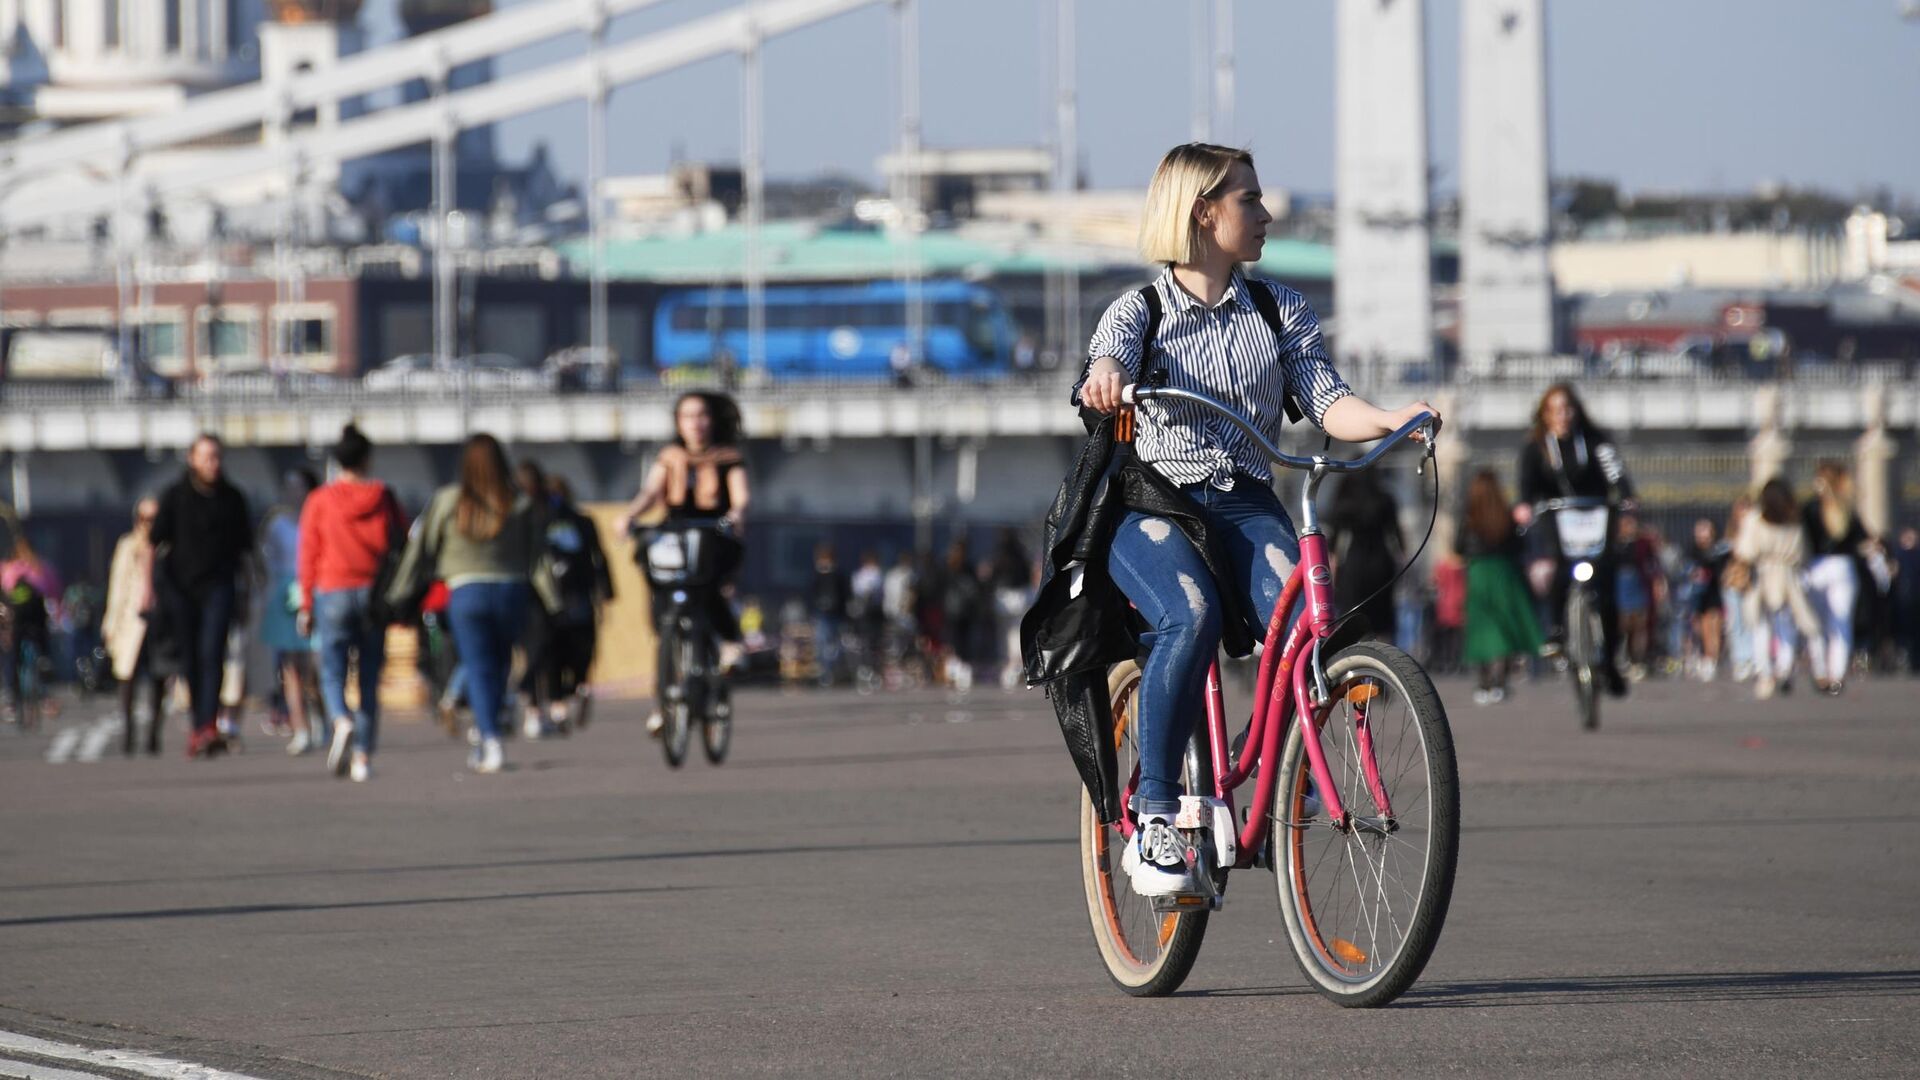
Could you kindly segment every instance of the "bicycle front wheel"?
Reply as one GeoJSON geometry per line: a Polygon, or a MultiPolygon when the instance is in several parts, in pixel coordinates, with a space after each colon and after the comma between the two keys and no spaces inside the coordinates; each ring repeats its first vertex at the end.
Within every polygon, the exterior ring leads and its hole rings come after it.
{"type": "MultiPolygon", "coordinates": [[[[1202,945],[1209,913],[1205,910],[1181,913],[1155,913],[1150,900],[1135,893],[1121,862],[1128,841],[1117,824],[1102,824],[1083,785],[1080,800],[1080,851],[1085,892],[1095,940],[1110,977],[1121,990],[1132,996],[1166,996],[1179,987],[1189,973],[1202,945]]],[[[1109,696],[1118,756],[1118,776],[1132,776],[1138,757],[1134,723],[1141,671],[1133,661],[1114,666],[1109,675],[1109,696]]],[[[1199,790],[1192,776],[1186,777],[1190,790],[1199,790]]],[[[1190,763],[1201,759],[1189,754],[1190,763]]]]}
{"type": "Polygon", "coordinates": [[[1306,753],[1307,723],[1292,723],[1284,748],[1271,822],[1272,859],[1282,915],[1300,968],[1320,993],[1346,1007],[1374,1007],[1393,1001],[1417,979],[1437,943],[1450,901],[1458,849],[1459,813],[1457,769],[1444,707],[1426,674],[1411,657],[1391,646],[1367,641],[1343,649],[1327,666],[1332,702],[1319,722],[1321,745],[1348,824],[1335,828],[1317,793],[1306,753]],[[1382,788],[1392,816],[1376,803],[1375,784],[1382,788]]]}
{"type": "Polygon", "coordinates": [[[689,747],[693,708],[690,673],[694,670],[691,639],[679,628],[674,628],[662,639],[660,651],[661,663],[658,678],[659,698],[664,725],[659,735],[665,760],[670,767],[679,768],[685,761],[689,747]]]}
{"type": "Polygon", "coordinates": [[[1587,730],[1597,730],[1600,720],[1599,664],[1611,661],[1605,656],[1604,635],[1596,600],[1587,587],[1577,587],[1572,591],[1567,603],[1567,653],[1582,727],[1587,730]]]}

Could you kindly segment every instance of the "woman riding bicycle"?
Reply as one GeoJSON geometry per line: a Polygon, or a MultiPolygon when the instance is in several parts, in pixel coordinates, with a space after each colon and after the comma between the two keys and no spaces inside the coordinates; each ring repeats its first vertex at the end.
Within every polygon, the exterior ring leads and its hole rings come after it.
{"type": "MultiPolygon", "coordinates": [[[[1422,402],[1387,411],[1356,397],[1328,360],[1315,315],[1297,291],[1243,274],[1239,264],[1258,260],[1271,217],[1263,206],[1251,155],[1243,150],[1192,142],[1175,148],[1161,160],[1150,186],[1141,232],[1142,255],[1167,267],[1153,283],[1163,314],[1153,341],[1143,341],[1150,312],[1141,294],[1129,291],[1107,309],[1089,345],[1090,364],[1075,399],[1104,414],[1120,408],[1123,390],[1146,370],[1164,371],[1169,385],[1210,395],[1238,410],[1273,440],[1278,437],[1290,398],[1327,434],[1350,442],[1377,440],[1433,407],[1422,402]],[[1255,289],[1264,290],[1278,308],[1283,333],[1277,338],[1259,309],[1255,289]]],[[[1299,555],[1293,525],[1272,489],[1271,463],[1246,437],[1200,407],[1177,402],[1151,402],[1136,410],[1136,456],[1192,498],[1197,512],[1221,538],[1234,580],[1216,583],[1185,534],[1166,519],[1129,511],[1114,535],[1108,559],[1111,578],[1152,627],[1137,713],[1140,777],[1132,805],[1140,824],[1124,860],[1134,890],[1146,896],[1193,891],[1186,841],[1172,825],[1179,807],[1181,764],[1208,668],[1222,638],[1222,588],[1239,594],[1258,634],[1268,620],[1299,555]]]]}
{"type": "MultiPolygon", "coordinates": [[[[740,650],[741,631],[722,589],[741,563],[745,551],[741,544],[751,493],[745,460],[737,444],[740,436],[740,416],[737,404],[726,394],[712,392],[691,392],[681,395],[674,405],[675,435],[673,442],[663,448],[648,472],[644,484],[615,526],[624,535],[637,518],[664,504],[668,524],[692,518],[723,518],[731,527],[732,536],[716,536],[715,586],[709,592],[710,625],[721,638],[720,667],[729,667],[740,650]]],[[[657,707],[648,720],[648,732],[658,732],[665,721],[657,707]]],[[[657,630],[660,605],[656,596],[653,611],[657,630]]]]}
{"type": "MultiPolygon", "coordinates": [[[[1633,503],[1633,489],[1620,455],[1604,431],[1592,423],[1570,384],[1557,383],[1547,389],[1538,403],[1528,441],[1520,455],[1518,467],[1520,503],[1515,516],[1523,525],[1531,523],[1534,504],[1550,499],[1584,497],[1605,498],[1614,512],[1633,503]]],[[[1620,638],[1616,576],[1617,562],[1611,545],[1593,562],[1593,584],[1602,625],[1605,659],[1598,669],[1610,695],[1624,696],[1627,684],[1616,667],[1620,638]]],[[[1550,536],[1549,547],[1557,560],[1549,596],[1549,612],[1553,625],[1548,638],[1557,645],[1566,641],[1565,609],[1571,574],[1557,540],[1550,536]]]]}

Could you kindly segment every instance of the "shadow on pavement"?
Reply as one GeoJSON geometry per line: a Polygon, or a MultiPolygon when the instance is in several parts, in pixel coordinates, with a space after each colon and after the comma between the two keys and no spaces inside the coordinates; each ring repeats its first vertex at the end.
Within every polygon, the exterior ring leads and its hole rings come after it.
{"type": "Polygon", "coordinates": [[[1874,997],[1920,995],[1920,970],[1892,971],[1822,972],[1688,973],[1470,981],[1416,986],[1397,1002],[1397,1008],[1473,1008],[1591,1004],[1688,1003],[1720,1001],[1736,1002],[1869,996],[1874,997]]]}
{"type": "Polygon", "coordinates": [[[594,896],[608,896],[701,891],[711,886],[681,886],[562,890],[453,897],[436,897],[321,903],[269,903],[85,913],[0,919],[0,928],[167,919],[222,917],[240,915],[271,914],[496,902],[594,896]]]}
{"type": "MultiPolygon", "coordinates": [[[[1068,846],[1078,843],[1073,837],[1054,838],[1019,838],[776,846],[549,857],[492,861],[347,868],[327,867],[130,879],[0,885],[0,894],[74,889],[136,887],[166,884],[246,881],[320,876],[327,877],[515,869],[693,860],[745,858],[789,855],[850,854],[871,852],[1048,846],[1068,846]]],[[[0,927],[30,924],[41,920],[0,920],[0,927]]]]}

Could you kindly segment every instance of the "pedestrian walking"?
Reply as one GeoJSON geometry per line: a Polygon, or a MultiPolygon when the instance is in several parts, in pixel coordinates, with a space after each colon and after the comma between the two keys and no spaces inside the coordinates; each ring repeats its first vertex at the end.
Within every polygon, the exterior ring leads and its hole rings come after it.
{"type": "Polygon", "coordinates": [[[332,452],[339,473],[307,499],[300,520],[298,575],[302,607],[301,630],[318,633],[322,698],[331,729],[327,759],[331,772],[363,783],[372,777],[371,760],[377,748],[379,716],[378,688],[385,661],[386,619],[374,591],[384,565],[405,535],[405,523],[395,496],[386,485],[368,475],[374,447],[354,424],[347,424],[332,452]],[[345,694],[350,666],[357,671],[357,708],[349,708],[345,694]]]}
{"type": "Polygon", "coordinates": [[[1802,513],[1807,545],[1806,591],[1820,624],[1824,648],[1812,657],[1815,684],[1823,693],[1840,694],[1853,659],[1854,619],[1861,585],[1860,559],[1869,538],[1854,508],[1851,478],[1846,468],[1836,461],[1826,461],[1817,466],[1813,498],[1806,503],[1802,513]]]}
{"type": "Polygon", "coordinates": [[[1473,698],[1477,705],[1498,704],[1506,698],[1511,660],[1538,652],[1543,640],[1521,567],[1522,542],[1509,501],[1495,472],[1481,469],[1470,482],[1464,526],[1456,541],[1456,550],[1466,561],[1466,585],[1464,662],[1478,669],[1478,684],[1473,698]]]}
{"type": "Polygon", "coordinates": [[[1902,651],[1903,662],[1908,673],[1920,675],[1920,529],[1906,525],[1897,534],[1897,546],[1891,554],[1895,568],[1891,596],[1895,629],[1902,651]]]}
{"type": "Polygon", "coordinates": [[[1693,525],[1693,541],[1687,569],[1687,581],[1690,588],[1688,608],[1691,620],[1693,640],[1699,647],[1693,673],[1702,681],[1713,682],[1723,650],[1724,613],[1722,600],[1724,570],[1731,556],[1731,546],[1719,537],[1712,519],[1701,517],[1693,525]]]}
{"type": "Polygon", "coordinates": [[[217,727],[230,630],[242,611],[238,603],[243,585],[253,576],[254,532],[246,499],[225,477],[223,467],[224,445],[216,435],[202,434],[189,447],[185,474],[162,494],[151,535],[157,551],[154,587],[164,611],[167,630],[179,651],[192,709],[192,731],[186,749],[189,758],[211,757],[228,749],[217,727]]]}
{"type": "Polygon", "coordinates": [[[588,678],[597,652],[597,627],[602,610],[615,596],[610,568],[595,524],[574,502],[570,483],[558,474],[546,478],[547,514],[544,555],[561,604],[549,619],[550,638],[541,677],[535,688],[539,699],[546,704],[548,725],[563,732],[584,728],[590,717],[591,690],[588,678]]]}
{"type": "Polygon", "coordinates": [[[839,569],[833,547],[829,542],[816,545],[812,580],[809,591],[809,607],[812,618],[814,649],[819,685],[831,686],[838,679],[841,657],[841,639],[851,597],[851,587],[848,575],[839,569]]]}
{"type": "Polygon", "coordinates": [[[315,638],[301,629],[299,616],[306,606],[299,576],[299,556],[302,510],[310,494],[319,487],[318,479],[309,469],[290,470],[282,479],[283,500],[268,511],[260,527],[262,560],[268,583],[262,607],[261,628],[263,641],[270,653],[277,678],[278,707],[270,714],[269,733],[292,735],[286,751],[294,757],[326,745],[324,706],[310,709],[310,704],[320,704],[314,661],[315,638]]]}
{"type": "Polygon", "coordinates": [[[110,565],[106,603],[102,624],[102,636],[117,684],[123,725],[122,750],[126,756],[134,755],[136,739],[135,696],[143,685],[149,692],[149,714],[145,750],[150,756],[159,754],[165,704],[164,695],[166,680],[148,646],[148,627],[154,603],[153,587],[154,551],[150,533],[159,508],[158,500],[147,496],[136,503],[132,528],[117,541],[110,565]]]}
{"type": "Polygon", "coordinates": [[[1753,639],[1757,698],[1766,699],[1791,690],[1791,678],[1799,636],[1805,636],[1811,654],[1818,655],[1821,648],[1820,626],[1804,592],[1801,578],[1806,562],[1807,533],[1795,509],[1793,493],[1784,480],[1776,477],[1763,484],[1756,507],[1742,521],[1733,556],[1750,567],[1751,587],[1746,598],[1746,617],[1753,639]]]}
{"type": "Polygon", "coordinates": [[[991,577],[998,642],[1003,663],[1000,678],[1001,688],[1011,691],[1021,685],[1024,677],[1020,639],[1020,624],[1033,599],[1037,566],[1013,528],[1002,528],[996,540],[991,577]]]}
{"type": "MultiPolygon", "coordinates": [[[[519,689],[522,706],[521,734],[531,741],[565,734],[567,727],[548,718],[553,702],[550,677],[554,663],[557,632],[556,614],[537,604],[529,604],[520,644],[523,660],[519,689]]],[[[544,510],[548,503],[545,474],[538,464],[530,460],[522,460],[515,465],[514,472],[517,487],[544,510]]],[[[536,557],[544,559],[547,553],[543,534],[536,557]]]]}
{"type": "Polygon", "coordinates": [[[1393,592],[1385,586],[1394,579],[1405,551],[1397,503],[1382,484],[1376,471],[1347,474],[1336,492],[1325,521],[1336,570],[1334,588],[1336,605],[1342,612],[1358,610],[1370,636],[1391,641],[1396,627],[1393,592]]]}
{"type": "Polygon", "coordinates": [[[1727,660],[1734,681],[1741,682],[1753,677],[1756,671],[1752,629],[1747,618],[1747,597],[1752,589],[1752,566],[1735,555],[1741,528],[1750,515],[1753,503],[1749,496],[1742,494],[1734,500],[1726,520],[1724,538],[1729,554],[1720,575],[1720,599],[1726,626],[1725,632],[1727,660]]]}
{"type": "Polygon", "coordinates": [[[32,724],[39,718],[28,711],[38,705],[27,702],[26,693],[30,678],[35,699],[44,698],[45,688],[41,671],[24,671],[27,666],[51,668],[51,663],[42,664],[51,654],[53,614],[49,605],[61,596],[61,582],[56,570],[37,555],[24,535],[15,530],[12,554],[0,564],[0,689],[1,705],[17,723],[32,724]]]}
{"type": "Polygon", "coordinates": [[[941,601],[948,653],[946,668],[947,682],[950,687],[963,691],[971,688],[978,654],[977,639],[980,623],[986,612],[986,586],[970,561],[965,539],[956,539],[948,549],[941,601]]]}
{"type": "Polygon", "coordinates": [[[437,491],[410,537],[387,600],[398,607],[416,593],[416,588],[438,576],[449,588],[448,613],[461,660],[466,669],[465,688],[473,714],[477,743],[468,763],[477,772],[492,774],[503,770],[502,723],[513,649],[523,631],[529,605],[537,589],[549,609],[557,605],[550,586],[535,572],[545,522],[534,501],[515,487],[504,449],[490,433],[471,435],[463,449],[458,481],[437,491]]]}

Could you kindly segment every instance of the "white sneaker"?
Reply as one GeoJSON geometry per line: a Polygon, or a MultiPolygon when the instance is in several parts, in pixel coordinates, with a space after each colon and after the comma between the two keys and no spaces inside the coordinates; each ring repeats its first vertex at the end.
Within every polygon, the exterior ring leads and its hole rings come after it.
{"type": "Polygon", "coordinates": [[[1487,692],[1487,700],[1488,704],[1497,705],[1503,703],[1506,698],[1506,691],[1504,687],[1492,687],[1487,692]]]}
{"type": "Polygon", "coordinates": [[[1715,661],[1710,659],[1701,661],[1698,667],[1698,677],[1701,682],[1714,682],[1717,674],[1717,665],[1715,661]]]}
{"type": "Polygon", "coordinates": [[[1134,893],[1144,896],[1159,896],[1192,893],[1195,888],[1192,866],[1195,855],[1191,847],[1165,816],[1144,816],[1122,858],[1122,868],[1128,874],[1134,893]]]}
{"type": "Polygon", "coordinates": [[[354,728],[354,720],[344,717],[333,720],[332,738],[328,755],[328,769],[336,776],[346,776],[349,762],[349,754],[354,728]]]}
{"type": "Polygon", "coordinates": [[[522,727],[523,737],[531,741],[541,739],[551,733],[537,712],[529,712],[524,717],[522,727]]]}
{"type": "Polygon", "coordinates": [[[1491,693],[1489,689],[1483,687],[1474,689],[1472,697],[1473,703],[1477,706],[1485,706],[1491,703],[1491,693]]]}
{"type": "Polygon", "coordinates": [[[473,771],[484,774],[499,773],[504,767],[504,756],[500,739],[484,739],[481,744],[470,757],[469,764],[473,771]]]}
{"type": "Polygon", "coordinates": [[[364,783],[370,779],[372,772],[369,759],[365,754],[355,753],[352,757],[349,773],[350,780],[355,783],[364,783]]]}
{"type": "Polygon", "coordinates": [[[1755,684],[1756,697],[1761,700],[1771,699],[1775,694],[1776,688],[1775,680],[1769,675],[1762,674],[1757,677],[1755,684]]]}
{"type": "Polygon", "coordinates": [[[287,745],[286,752],[289,756],[300,756],[310,752],[315,748],[315,741],[307,729],[303,728],[295,732],[287,745]]]}
{"type": "Polygon", "coordinates": [[[646,722],[646,731],[648,735],[658,735],[664,727],[665,722],[663,713],[657,710],[650,714],[646,722]]]}
{"type": "Polygon", "coordinates": [[[478,748],[481,744],[482,738],[477,726],[468,726],[466,730],[466,738],[467,742],[470,747],[478,748]]]}

